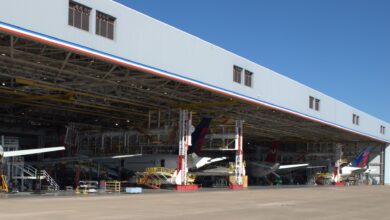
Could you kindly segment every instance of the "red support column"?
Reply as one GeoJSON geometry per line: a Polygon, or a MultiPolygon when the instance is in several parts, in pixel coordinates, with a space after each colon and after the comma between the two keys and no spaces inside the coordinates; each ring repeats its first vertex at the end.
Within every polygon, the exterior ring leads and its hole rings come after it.
{"type": "Polygon", "coordinates": [[[336,159],[334,171],[333,176],[333,178],[335,186],[345,186],[345,184],[342,180],[340,175],[341,163],[343,153],[342,150],[342,146],[341,144],[337,144],[336,147],[336,152],[335,159],[336,159]]]}
{"type": "Polygon", "coordinates": [[[236,151],[235,164],[235,183],[230,183],[229,188],[234,190],[243,189],[243,178],[244,174],[243,155],[243,134],[242,136],[243,130],[243,121],[241,120],[237,120],[236,122],[235,147],[236,151]]]}
{"type": "Polygon", "coordinates": [[[199,189],[197,185],[192,185],[188,184],[187,177],[187,171],[188,173],[187,164],[187,156],[188,146],[191,145],[192,121],[192,112],[185,110],[180,109],[179,132],[179,153],[178,158],[177,169],[176,184],[175,189],[181,191],[191,191],[199,189]]]}

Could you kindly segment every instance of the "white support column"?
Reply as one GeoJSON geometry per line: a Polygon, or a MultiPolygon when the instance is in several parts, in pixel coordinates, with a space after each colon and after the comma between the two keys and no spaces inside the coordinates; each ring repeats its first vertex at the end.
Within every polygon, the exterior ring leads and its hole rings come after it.
{"type": "Polygon", "coordinates": [[[384,184],[386,185],[390,185],[390,145],[387,145],[385,148],[384,165],[384,184]]]}
{"type": "Polygon", "coordinates": [[[333,175],[333,179],[336,184],[340,182],[341,179],[340,174],[341,164],[342,154],[343,156],[342,148],[342,144],[336,144],[335,159],[335,166],[333,175]]]}
{"type": "Polygon", "coordinates": [[[184,186],[188,184],[187,177],[187,171],[188,173],[187,164],[187,155],[188,147],[191,143],[191,136],[192,116],[192,112],[185,110],[180,109],[179,130],[179,151],[177,167],[177,175],[176,184],[179,185],[184,185],[184,186]]]}
{"type": "Polygon", "coordinates": [[[243,183],[244,168],[243,161],[243,134],[242,136],[243,130],[243,121],[241,120],[236,120],[235,133],[235,147],[236,151],[235,164],[235,172],[236,184],[238,185],[242,185],[243,183]]]}

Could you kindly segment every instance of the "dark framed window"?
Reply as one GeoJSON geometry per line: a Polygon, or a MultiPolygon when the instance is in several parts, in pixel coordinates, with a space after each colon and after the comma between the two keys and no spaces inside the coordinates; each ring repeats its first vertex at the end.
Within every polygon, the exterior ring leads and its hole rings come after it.
{"type": "Polygon", "coordinates": [[[244,82],[246,86],[251,87],[252,87],[252,82],[253,72],[246,70],[245,71],[245,80],[244,82]]]}
{"type": "Polygon", "coordinates": [[[381,126],[380,131],[380,133],[384,135],[386,132],[386,127],[385,126],[381,126]]]}
{"type": "Polygon", "coordinates": [[[243,69],[243,68],[236,66],[234,66],[233,69],[233,81],[241,84],[241,76],[243,69]]]}
{"type": "Polygon", "coordinates": [[[318,111],[320,110],[320,99],[318,99],[312,96],[309,96],[309,108],[318,111]]]}
{"type": "Polygon", "coordinates": [[[360,119],[360,116],[359,116],[355,114],[353,114],[353,121],[352,119],[353,123],[353,124],[358,125],[359,125],[360,121],[359,123],[360,119]]]}
{"type": "Polygon", "coordinates": [[[73,1],[69,1],[69,11],[68,24],[77,28],[87,31],[89,31],[89,27],[90,17],[91,8],[88,7],[80,4],[73,1]]]}
{"type": "Polygon", "coordinates": [[[315,99],[315,110],[318,111],[320,110],[320,100],[319,99],[315,99]]]}
{"type": "Polygon", "coordinates": [[[310,109],[314,109],[314,102],[315,98],[311,96],[309,98],[309,107],[310,109]]]}
{"type": "Polygon", "coordinates": [[[115,22],[116,18],[113,17],[104,13],[97,11],[96,14],[96,34],[113,40],[114,38],[114,34],[115,22]]]}

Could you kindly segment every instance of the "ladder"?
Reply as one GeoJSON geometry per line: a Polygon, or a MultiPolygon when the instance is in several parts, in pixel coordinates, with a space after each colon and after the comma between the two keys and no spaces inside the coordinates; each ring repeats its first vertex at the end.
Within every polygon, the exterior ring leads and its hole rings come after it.
{"type": "Polygon", "coordinates": [[[32,166],[25,164],[24,165],[14,164],[14,166],[21,170],[23,173],[23,175],[21,176],[16,176],[12,178],[17,179],[46,179],[46,180],[49,184],[52,190],[57,191],[61,188],[59,186],[56,182],[47,172],[46,170],[38,170],[32,166]]]}
{"type": "Polygon", "coordinates": [[[37,179],[38,170],[32,166],[26,164],[20,165],[22,164],[14,164],[15,167],[19,169],[23,172],[23,175],[21,176],[14,176],[13,179],[37,179]],[[25,175],[26,174],[28,175],[25,175]]]}
{"type": "Polygon", "coordinates": [[[1,189],[0,191],[5,192],[7,192],[8,194],[9,191],[7,183],[7,180],[5,175],[1,175],[1,189]]]}
{"type": "Polygon", "coordinates": [[[40,170],[41,177],[42,176],[43,176],[52,188],[54,191],[58,191],[60,188],[59,186],[53,178],[48,174],[46,170],[40,170]]]}

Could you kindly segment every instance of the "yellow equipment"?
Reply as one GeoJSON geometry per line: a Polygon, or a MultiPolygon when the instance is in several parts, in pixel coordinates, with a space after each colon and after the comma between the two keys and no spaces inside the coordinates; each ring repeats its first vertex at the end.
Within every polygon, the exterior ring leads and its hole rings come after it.
{"type": "MultiPolygon", "coordinates": [[[[153,189],[160,189],[161,185],[165,184],[172,185],[173,183],[173,179],[175,175],[175,169],[170,169],[162,167],[150,167],[145,170],[145,172],[141,173],[137,173],[137,184],[139,185],[143,185],[153,189]]],[[[195,176],[191,174],[187,174],[187,180],[189,184],[193,184],[195,180],[195,176]]]]}
{"type": "Polygon", "coordinates": [[[5,192],[7,192],[8,194],[9,191],[7,183],[6,177],[5,175],[1,175],[1,187],[0,191],[5,192]]]}

